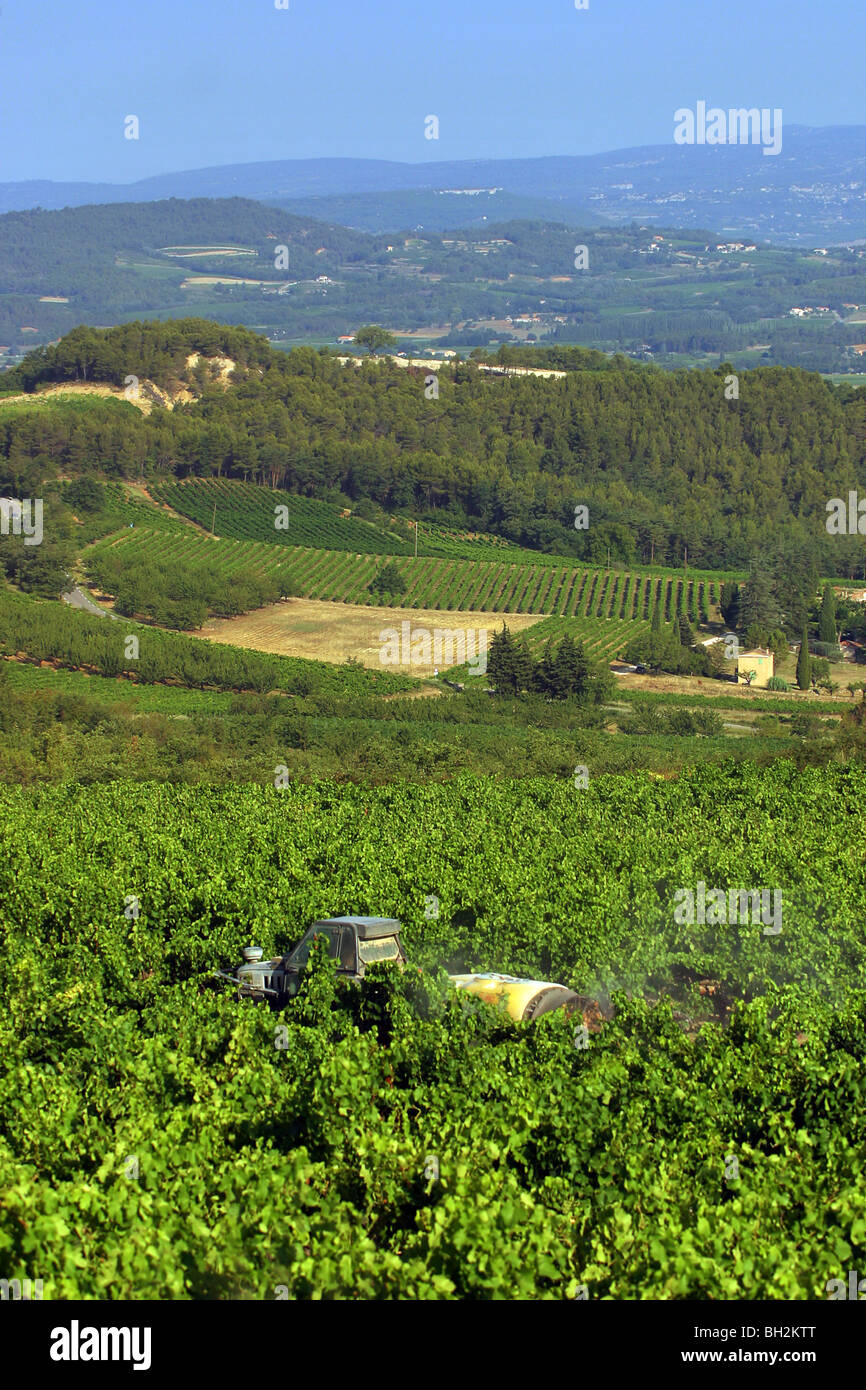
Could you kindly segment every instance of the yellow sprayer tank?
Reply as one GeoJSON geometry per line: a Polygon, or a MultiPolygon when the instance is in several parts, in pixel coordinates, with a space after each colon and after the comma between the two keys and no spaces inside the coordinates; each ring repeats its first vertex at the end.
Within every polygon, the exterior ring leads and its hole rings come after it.
{"type": "Polygon", "coordinates": [[[450,980],[458,989],[472,994],[480,998],[486,1003],[502,1007],[514,1021],[531,1021],[547,1012],[569,1004],[577,1006],[580,998],[575,992],[561,984],[535,980],[529,980],[493,972],[452,975],[450,980]]]}

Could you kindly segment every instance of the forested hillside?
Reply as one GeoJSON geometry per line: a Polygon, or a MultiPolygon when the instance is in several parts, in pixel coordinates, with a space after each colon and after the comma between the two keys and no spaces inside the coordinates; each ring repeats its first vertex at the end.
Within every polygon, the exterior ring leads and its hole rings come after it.
{"type": "Polygon", "coordinates": [[[191,272],[275,279],[275,246],[287,246],[291,277],[282,272],[280,280],[314,277],[379,255],[385,241],[241,198],[180,200],[18,212],[0,216],[0,264],[5,292],[0,302],[0,333],[4,341],[18,341],[21,322],[59,332],[85,321],[109,322],[146,310],[179,309],[185,297],[181,286],[191,272]],[[68,297],[68,304],[31,302],[33,296],[68,297]],[[20,318],[25,308],[32,316],[20,318]]]}
{"type": "Polygon", "coordinates": [[[160,202],[122,203],[0,214],[0,352],[12,349],[15,359],[32,344],[53,340],[80,323],[110,325],[134,317],[182,318],[191,313],[255,327],[274,341],[328,343],[374,321],[403,335],[460,349],[521,342],[573,343],[655,359],[665,366],[716,364],[722,355],[742,365],[795,365],[825,372],[858,373],[866,302],[866,251],[857,245],[808,250],[785,249],[750,239],[732,240],[706,222],[687,230],[638,224],[602,228],[572,215],[568,226],[532,215],[532,203],[464,228],[407,212],[382,235],[337,225],[244,198],[167,199],[160,202]]]}
{"type": "Polygon", "coordinates": [[[860,537],[826,534],[827,500],[866,486],[866,393],[833,386],[800,370],[760,369],[740,375],[738,399],[726,398],[727,370],[667,373],[648,367],[574,369],[563,379],[492,377],[470,363],[441,369],[438,399],[427,399],[424,374],[378,361],[359,370],[306,347],[283,355],[248,331],[187,319],[169,324],[131,324],[107,331],[79,328],[53,347],[30,355],[3,385],[28,391],[46,383],[108,381],[120,387],[130,373],[166,386],[192,381],[197,399],[144,415],[125,401],[94,400],[87,411],[12,402],[0,411],[0,484],[14,495],[29,495],[57,474],[95,473],[114,478],[234,477],[350,505],[366,500],[390,510],[496,533],[520,544],[595,562],[678,564],[726,569],[807,553],[822,573],[852,573],[863,565],[860,537]],[[205,370],[186,366],[191,353],[222,354],[238,364],[227,385],[208,382],[205,370]]]}

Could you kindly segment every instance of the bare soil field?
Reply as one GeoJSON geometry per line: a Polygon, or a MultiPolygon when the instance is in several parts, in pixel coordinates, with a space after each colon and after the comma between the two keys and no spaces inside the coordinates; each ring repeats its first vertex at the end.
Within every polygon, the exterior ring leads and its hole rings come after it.
{"type": "MultiPolygon", "coordinates": [[[[352,657],[371,669],[388,669],[408,675],[432,676],[436,662],[412,659],[411,644],[421,629],[433,635],[437,631],[466,633],[467,655],[478,649],[480,631],[491,634],[506,622],[512,632],[522,631],[541,620],[544,615],[446,611],[408,608],[380,608],[298,598],[283,601],[240,617],[210,620],[197,634],[210,640],[272,653],[337,663],[352,657]],[[389,629],[400,634],[400,650],[385,654],[411,658],[400,662],[383,661],[383,644],[389,641],[389,629]],[[408,623],[408,641],[403,640],[402,623],[408,623]]],[[[441,661],[440,669],[456,663],[441,661]]]]}
{"type": "Polygon", "coordinates": [[[181,284],[180,289],[186,289],[201,286],[207,286],[220,284],[265,285],[270,286],[281,285],[282,281],[264,281],[258,279],[234,276],[227,276],[196,274],[187,277],[181,284]]]}
{"type": "MultiPolygon", "coordinates": [[[[805,708],[811,703],[828,702],[838,704],[842,707],[852,705],[852,698],[844,687],[833,696],[822,690],[819,694],[799,692],[794,682],[789,692],[779,692],[711,678],[668,674],[652,675],[637,675],[631,671],[616,676],[618,686],[622,689],[704,696],[731,696],[745,701],[802,699],[805,708]]],[[[848,680],[866,679],[863,668],[847,664],[842,674],[848,680]]],[[[830,672],[838,682],[841,678],[834,666],[830,672]]],[[[784,678],[789,679],[789,673],[783,669],[784,678]]]]}

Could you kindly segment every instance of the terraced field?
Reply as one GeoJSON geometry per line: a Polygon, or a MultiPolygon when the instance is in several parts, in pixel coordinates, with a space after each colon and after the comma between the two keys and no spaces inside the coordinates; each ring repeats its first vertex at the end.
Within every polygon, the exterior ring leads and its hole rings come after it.
{"type": "MultiPolygon", "coordinates": [[[[415,557],[415,526],[404,518],[394,518],[386,530],[323,501],[228,479],[190,479],[149,485],[151,496],[220,538],[263,542],[270,545],[346,551],[358,554],[415,557]],[[286,507],[289,522],[279,531],[275,525],[276,508],[286,507]]],[[[578,568],[581,562],[511,544],[495,535],[468,532],[421,522],[418,535],[418,556],[548,568],[578,568]]],[[[737,575],[692,570],[690,582],[719,583],[737,575]]],[[[644,577],[666,578],[671,573],[650,565],[634,567],[644,577]]],[[[619,596],[627,597],[624,587],[619,596]]]]}
{"type": "MultiPolygon", "coordinates": [[[[719,601],[719,578],[663,576],[648,572],[603,570],[566,564],[560,558],[545,566],[420,556],[394,560],[407,584],[406,592],[381,606],[526,614],[546,614],[569,618],[614,619],[628,624],[650,621],[657,606],[667,621],[683,612],[694,624],[719,601]]],[[[368,588],[381,562],[374,556],[339,550],[273,546],[258,542],[215,538],[199,533],[175,534],[138,527],[98,542],[99,546],[120,547],[145,562],[159,558],[177,560],[192,566],[205,559],[227,574],[246,568],[291,580],[301,597],[338,602],[378,605],[368,588]]]]}
{"type": "MultiPolygon", "coordinates": [[[[195,479],[150,486],[152,496],[218,536],[294,547],[301,546],[379,555],[415,555],[414,525],[396,517],[387,530],[323,501],[228,479],[208,480],[195,479]],[[277,530],[276,519],[278,507],[286,508],[288,524],[277,530]]],[[[551,563],[551,557],[522,549],[490,536],[473,537],[450,529],[422,523],[419,527],[418,554],[479,559],[504,557],[525,562],[551,563]]]]}
{"type": "Polygon", "coordinates": [[[539,622],[526,630],[525,635],[529,647],[536,658],[540,656],[547,642],[551,641],[555,647],[566,633],[583,643],[586,652],[597,660],[609,661],[618,657],[629,642],[642,630],[648,627],[648,622],[613,617],[609,618],[576,618],[550,617],[539,622]]]}

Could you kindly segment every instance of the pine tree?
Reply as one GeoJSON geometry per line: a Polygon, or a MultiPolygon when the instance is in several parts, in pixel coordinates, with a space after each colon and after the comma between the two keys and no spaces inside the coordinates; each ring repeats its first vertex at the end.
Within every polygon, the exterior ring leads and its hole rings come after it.
{"type": "Polygon", "coordinates": [[[504,623],[501,631],[493,633],[488,654],[487,673],[491,682],[499,692],[513,693],[515,689],[514,654],[514,640],[504,623]]]}
{"type": "Polygon", "coordinates": [[[818,637],[821,642],[834,645],[837,641],[836,616],[836,608],[835,595],[831,585],[827,584],[824,589],[820,617],[818,637]]]}
{"type": "Polygon", "coordinates": [[[800,545],[788,541],[779,547],[774,563],[775,582],[774,587],[777,599],[781,607],[786,631],[794,636],[806,621],[813,605],[819,577],[813,558],[803,554],[800,545]]]}
{"type": "Polygon", "coordinates": [[[769,633],[767,628],[758,623],[751,623],[748,627],[745,634],[745,644],[748,649],[763,648],[767,646],[769,641],[769,633]]]}
{"type": "Polygon", "coordinates": [[[514,691],[520,691],[531,690],[534,682],[535,663],[525,638],[520,636],[513,644],[513,668],[514,691]]]}
{"type": "Polygon", "coordinates": [[[741,592],[740,599],[739,626],[746,629],[753,624],[769,629],[777,626],[781,619],[780,611],[774,595],[772,580],[765,571],[754,569],[741,592]]]}
{"type": "Polygon", "coordinates": [[[555,656],[553,669],[555,693],[558,698],[567,698],[574,693],[577,675],[577,668],[576,649],[574,641],[570,634],[566,633],[561,640],[555,656]]]}
{"type": "Polygon", "coordinates": [[[804,622],[802,633],[800,649],[797,662],[796,675],[799,690],[809,690],[811,686],[811,659],[809,654],[807,628],[804,622]]]}
{"type": "Polygon", "coordinates": [[[495,633],[492,639],[488,656],[487,674],[499,693],[511,694],[532,689],[535,683],[536,666],[525,638],[514,638],[504,624],[501,632],[495,633]]]}
{"type": "Polygon", "coordinates": [[[535,669],[534,678],[534,688],[543,694],[550,695],[555,694],[555,671],[554,667],[555,659],[550,638],[544,648],[542,656],[535,669]]]}
{"type": "Polygon", "coordinates": [[[585,652],[582,640],[575,643],[574,656],[574,693],[578,696],[583,696],[590,690],[593,678],[593,668],[585,652]]]}

